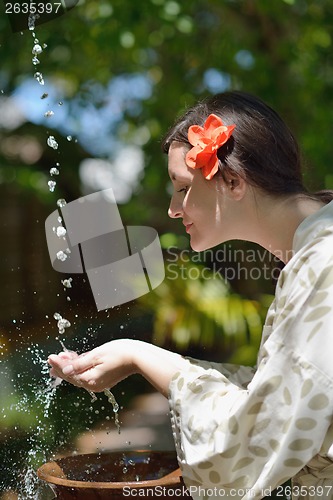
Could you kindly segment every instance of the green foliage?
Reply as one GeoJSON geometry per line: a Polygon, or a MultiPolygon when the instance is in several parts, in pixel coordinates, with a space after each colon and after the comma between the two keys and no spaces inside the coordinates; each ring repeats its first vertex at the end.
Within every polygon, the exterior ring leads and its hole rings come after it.
{"type": "MultiPolygon", "coordinates": [[[[145,154],[145,170],[131,200],[121,208],[124,223],[150,224],[162,233],[180,232],[180,227],[166,217],[169,199],[167,174],[159,143],[163,134],[183,109],[205,95],[231,88],[241,89],[258,94],[281,113],[300,139],[307,167],[306,180],[309,188],[316,189],[333,186],[330,165],[333,151],[331,138],[332,116],[328,111],[333,105],[333,71],[331,56],[333,16],[331,0],[312,2],[305,0],[201,0],[181,2],[174,0],[143,0],[139,3],[121,0],[91,0],[81,2],[66,14],[36,27],[36,37],[47,46],[39,57],[41,62],[37,69],[54,85],[59,99],[68,105],[68,119],[82,132],[89,131],[90,123],[80,121],[80,109],[102,112],[108,100],[116,102],[119,96],[115,90],[111,95],[105,94],[108,84],[120,76],[145,75],[151,83],[151,93],[136,104],[130,99],[125,102],[122,114],[108,131],[110,139],[141,146],[145,154]]],[[[47,187],[48,171],[55,161],[61,159],[61,173],[57,188],[57,196],[74,200],[80,193],[79,164],[88,154],[84,144],[68,143],[59,127],[53,127],[51,117],[47,128],[26,123],[17,129],[3,127],[0,131],[0,182],[14,191],[38,198],[43,203],[55,202],[47,187]],[[43,153],[34,164],[18,154],[20,140],[31,137],[43,153]],[[46,146],[46,137],[54,133],[59,143],[59,152],[55,152],[46,146]]],[[[173,306],[177,310],[173,340],[184,346],[189,344],[188,328],[192,330],[191,341],[212,343],[217,330],[225,332],[223,337],[233,339],[236,330],[240,336],[255,335],[252,323],[257,306],[226,293],[222,285],[192,281],[186,284],[170,283],[164,283],[153,297],[166,305],[157,311],[160,319],[156,323],[159,342],[167,316],[173,317],[173,306]],[[177,304],[172,299],[176,292],[177,304]]],[[[0,47],[1,62],[0,87],[2,97],[9,97],[26,78],[37,85],[33,78],[36,67],[31,63],[33,40],[30,30],[12,33],[7,15],[0,15],[0,27],[3,37],[0,47]]],[[[243,348],[244,357],[250,356],[243,348]]],[[[33,98],[27,94],[26,101],[33,98]]]]}
{"type": "MultiPolygon", "coordinates": [[[[182,110],[207,94],[231,88],[243,89],[260,95],[283,115],[300,140],[308,169],[306,175],[307,184],[312,189],[332,186],[331,163],[333,144],[331,140],[332,116],[328,111],[333,105],[333,68],[331,62],[333,14],[331,0],[312,2],[304,0],[201,0],[181,2],[174,0],[143,0],[139,3],[121,0],[91,0],[82,2],[63,16],[37,26],[36,35],[42,44],[48,44],[40,56],[41,65],[37,67],[56,88],[59,98],[68,105],[69,119],[84,131],[90,126],[80,122],[76,107],[102,111],[106,103],[104,94],[109,82],[122,75],[144,74],[151,83],[152,91],[135,110],[131,101],[125,103],[123,115],[109,132],[110,140],[116,138],[125,144],[138,143],[145,151],[145,171],[133,197],[122,209],[124,223],[150,224],[163,233],[181,230],[165,216],[169,199],[167,174],[159,143],[161,137],[182,110]]],[[[169,336],[181,346],[189,345],[189,341],[213,343],[217,331],[223,331],[226,339],[233,339],[236,331],[242,337],[257,335],[256,305],[226,292],[222,284],[189,280],[183,284],[179,281],[165,283],[150,298],[164,304],[157,312],[157,338],[161,341],[163,335],[169,336]],[[175,333],[165,333],[162,327],[175,316],[175,333]]],[[[52,126],[52,117],[47,129],[26,123],[16,130],[4,127],[0,131],[0,183],[37,198],[44,204],[54,200],[46,186],[49,169],[60,156],[45,145],[47,134],[55,134],[60,145],[62,169],[57,194],[72,199],[80,195],[78,168],[82,159],[89,155],[82,144],[67,143],[61,132],[52,126]],[[14,142],[18,151],[19,138],[33,137],[43,152],[41,158],[32,164],[15,155],[10,146],[14,142]]],[[[34,82],[33,75],[36,70],[31,61],[33,40],[30,30],[12,34],[8,18],[4,13],[0,17],[0,27],[3,37],[0,47],[1,66],[0,85],[4,97],[8,97],[27,78],[34,82]]],[[[107,98],[118,101],[116,92],[107,98]]]]}
{"type": "MultiPolygon", "coordinates": [[[[132,115],[130,107],[125,110],[124,122],[110,134],[118,134],[128,142],[135,140],[139,126],[149,130],[149,139],[144,146],[146,153],[146,170],[138,195],[144,194],[148,202],[140,212],[142,219],[150,218],[156,223],[156,210],[167,203],[165,187],[167,177],[162,167],[158,141],[180,111],[207,93],[230,88],[240,88],[260,95],[280,111],[294,129],[302,144],[307,164],[311,167],[307,179],[309,186],[315,188],[323,187],[325,175],[329,173],[332,145],[330,138],[331,116],[327,111],[332,105],[333,68],[331,63],[332,21],[331,1],[311,2],[304,0],[284,1],[222,0],[199,0],[180,3],[173,0],[143,0],[138,4],[124,0],[104,1],[91,0],[80,4],[63,16],[37,27],[36,32],[39,38],[47,47],[40,57],[43,74],[56,85],[62,98],[68,102],[78,94],[83,104],[104,107],[96,92],[89,90],[91,82],[98,82],[104,88],[113,77],[124,74],[145,73],[154,85],[152,95],[143,102],[140,114],[132,115]],[[206,73],[213,68],[215,73],[206,73]]],[[[2,65],[0,86],[8,96],[24,78],[32,78],[35,70],[31,63],[32,36],[28,30],[11,34],[8,20],[4,14],[0,19],[0,28],[5,37],[0,47],[2,65]]],[[[65,168],[77,170],[78,163],[75,159],[65,168]]],[[[138,200],[134,200],[131,211],[135,211],[138,200]]]]}
{"type": "Polygon", "coordinates": [[[218,346],[219,359],[233,356],[233,361],[241,361],[245,364],[255,364],[257,351],[261,334],[263,318],[262,314],[263,309],[257,301],[250,300],[232,292],[222,276],[217,276],[207,267],[189,262],[181,258],[166,267],[166,277],[163,283],[152,292],[139,300],[145,307],[154,312],[154,341],[160,345],[176,346],[180,350],[185,351],[190,347],[203,347],[212,353],[218,346]]]}

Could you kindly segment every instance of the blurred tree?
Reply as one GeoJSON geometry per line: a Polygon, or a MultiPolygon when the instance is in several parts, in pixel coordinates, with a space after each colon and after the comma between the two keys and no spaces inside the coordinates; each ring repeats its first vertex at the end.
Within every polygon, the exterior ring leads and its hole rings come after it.
{"type": "MultiPolygon", "coordinates": [[[[5,192],[3,200],[14,192],[18,201],[25,195],[37,197],[39,205],[54,203],[57,197],[76,198],[82,189],[86,192],[89,187],[83,185],[78,171],[82,160],[91,157],[107,160],[110,171],[117,177],[123,168],[125,177],[136,174],[129,171],[126,162],[116,168],[116,160],[121,150],[132,144],[144,152],[144,173],[138,172],[138,181],[131,198],[120,208],[124,223],[153,225],[161,233],[183,231],[182,225],[169,221],[166,214],[169,198],[169,184],[159,144],[161,137],[183,109],[205,95],[234,88],[247,90],[262,97],[283,115],[300,140],[308,169],[306,175],[308,188],[332,187],[333,177],[330,172],[332,115],[328,111],[332,105],[333,71],[331,57],[333,14],[331,0],[322,0],[316,3],[304,0],[193,0],[183,3],[173,0],[142,0],[139,4],[122,0],[91,0],[80,2],[76,7],[59,17],[37,25],[35,30],[12,31],[11,25],[22,23],[22,16],[5,14],[5,4],[1,4],[0,28],[2,35],[0,50],[1,63],[0,82],[0,181],[5,192]],[[48,191],[49,169],[60,161],[60,174],[54,194],[48,191]],[[37,38],[43,51],[38,55],[41,64],[34,65],[32,50],[37,38]],[[46,140],[53,135],[59,144],[58,150],[47,147],[46,140]],[[45,85],[41,86],[33,75],[37,72],[43,73],[45,85]],[[73,130],[78,142],[66,142],[66,137],[73,130]],[[19,103],[27,117],[19,116],[16,108],[19,103]],[[55,115],[44,116],[51,109],[55,115]]],[[[28,222],[19,217],[20,223],[29,235],[28,222]]],[[[248,283],[237,285],[251,295],[248,283]]],[[[97,180],[97,165],[90,175],[97,180]]]]}
{"type": "MultiPolygon", "coordinates": [[[[241,89],[259,95],[281,113],[299,138],[307,167],[306,184],[313,190],[333,186],[333,176],[331,172],[332,142],[333,69],[332,60],[333,12],[331,0],[188,0],[182,3],[178,0],[83,0],[70,11],[43,24],[37,24],[35,31],[21,28],[29,24],[18,13],[8,16],[6,2],[0,3],[0,176],[1,288],[0,299],[2,355],[7,355],[11,348],[8,337],[17,337],[24,343],[37,336],[48,336],[54,320],[47,318],[51,308],[67,302],[59,292],[59,283],[48,261],[42,223],[58,197],[72,200],[93,187],[84,184],[80,170],[82,162],[90,157],[105,160],[104,164],[96,163],[89,177],[96,183],[102,165],[116,177],[138,175],[133,194],[120,208],[124,223],[153,225],[160,233],[182,232],[183,226],[167,219],[166,212],[169,200],[169,182],[160,149],[161,137],[182,110],[206,95],[230,89],[241,89]],[[117,163],[121,151],[131,145],[144,151],[144,172],[132,172],[124,159],[117,163]],[[49,192],[50,168],[60,162],[60,174],[54,194],[49,192]],[[43,51],[37,56],[41,63],[34,66],[32,50],[37,38],[43,51]],[[55,150],[46,145],[49,136],[54,136],[60,147],[55,150]],[[23,323],[27,318],[35,323],[30,329],[23,323]]],[[[145,298],[155,313],[156,333],[185,347],[194,341],[215,345],[217,333],[229,356],[233,347],[250,334],[258,343],[262,310],[258,310],[259,294],[258,283],[238,282],[237,292],[245,291],[251,300],[242,300],[219,282],[186,282],[167,281],[152,295],[145,298]],[[232,335],[237,331],[240,337],[234,345],[232,335]],[[173,318],[175,330],[168,328],[173,318]]],[[[74,293],[75,311],[69,311],[73,318],[79,309],[90,316],[93,306],[89,293],[81,283],[74,293]]],[[[254,351],[252,346],[238,349],[233,360],[253,362],[254,351]]],[[[273,286],[260,283],[265,291],[273,290],[273,286]]],[[[128,330],[135,330],[135,320],[128,330]]]]}
{"type": "MultiPolygon", "coordinates": [[[[44,75],[57,89],[63,100],[79,99],[82,107],[93,106],[100,110],[111,100],[118,100],[117,92],[102,95],[91,83],[98,83],[100,88],[105,90],[111,80],[120,75],[143,74],[150,80],[151,93],[136,106],[128,99],[110,131],[110,137],[117,135],[124,141],[137,143],[145,149],[145,175],[140,185],[139,194],[143,193],[148,202],[135,208],[137,217],[151,218],[153,224],[166,228],[167,222],[161,222],[159,209],[167,204],[165,171],[157,166],[162,163],[159,148],[159,139],[182,109],[206,94],[233,88],[240,88],[259,95],[273,105],[287,120],[300,138],[307,162],[312,168],[307,182],[315,188],[332,182],[329,167],[333,148],[330,140],[331,116],[327,111],[332,104],[333,68],[331,62],[332,24],[333,18],[331,0],[324,0],[315,3],[304,0],[219,0],[179,2],[172,0],[143,0],[140,5],[121,0],[107,1],[90,1],[81,3],[63,16],[36,27],[36,36],[48,46],[39,57],[41,64],[35,67],[31,64],[33,40],[30,31],[11,33],[8,17],[1,15],[0,28],[3,35],[0,52],[2,62],[0,84],[5,96],[10,95],[26,78],[31,79],[39,66],[44,75]]],[[[77,170],[79,162],[73,161],[65,168],[77,170]]],[[[44,131],[40,130],[35,137],[43,137],[44,131]]],[[[76,109],[70,108],[71,121],[76,109]]],[[[79,123],[78,127],[87,127],[87,123],[79,123]]],[[[127,209],[133,217],[132,205],[127,209]]],[[[13,133],[3,131],[4,136],[13,133]]],[[[50,165],[41,165],[45,170],[50,165]]]]}

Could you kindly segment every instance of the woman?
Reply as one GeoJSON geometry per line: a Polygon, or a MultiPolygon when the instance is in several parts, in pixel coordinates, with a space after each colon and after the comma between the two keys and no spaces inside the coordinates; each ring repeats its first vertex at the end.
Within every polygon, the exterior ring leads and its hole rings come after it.
{"type": "Polygon", "coordinates": [[[331,425],[333,406],[333,202],[333,194],[327,191],[311,195],[303,188],[299,150],[294,138],[279,116],[259,99],[244,93],[230,92],[209,98],[190,109],[167,134],[163,146],[168,155],[169,172],[174,188],[168,215],[174,218],[181,218],[194,250],[201,251],[232,239],[240,239],[255,242],[279,257],[285,264],[277,283],[275,299],[270,308],[266,319],[256,368],[204,362],[185,358],[144,342],[126,339],[112,341],[81,356],[65,353],[50,356],[51,374],[93,391],[111,387],[132,373],[140,373],[170,400],[173,432],[179,461],[184,479],[193,498],[219,497],[244,499],[265,497],[271,489],[279,487],[278,495],[284,496],[282,484],[292,477],[292,498],[333,498],[333,429],[331,425]]]}

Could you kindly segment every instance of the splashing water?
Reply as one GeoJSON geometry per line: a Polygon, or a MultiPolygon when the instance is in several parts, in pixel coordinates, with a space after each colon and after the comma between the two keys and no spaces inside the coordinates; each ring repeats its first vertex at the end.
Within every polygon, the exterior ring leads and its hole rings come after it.
{"type": "Polygon", "coordinates": [[[34,77],[38,82],[40,85],[44,85],[44,80],[43,76],[41,72],[36,72],[34,75],[34,77]]]}
{"type": "Polygon", "coordinates": [[[64,286],[66,288],[72,288],[72,278],[68,278],[68,279],[61,280],[61,282],[64,286]]]}
{"type": "Polygon", "coordinates": [[[50,192],[54,192],[56,185],[56,181],[54,181],[50,180],[49,182],[48,180],[48,184],[49,190],[50,192]]]}
{"type": "MultiPolygon", "coordinates": [[[[113,394],[109,389],[105,389],[104,392],[108,399],[108,402],[112,404],[114,414],[115,422],[119,435],[121,431],[120,432],[119,412],[119,405],[116,400],[113,394]]],[[[56,312],[53,316],[56,321],[57,319],[57,324],[59,335],[65,333],[65,328],[70,328],[71,324],[68,320],[62,317],[60,313],[56,312]]],[[[94,402],[98,399],[96,395],[93,391],[87,389],[87,391],[90,395],[92,399],[92,402],[94,402]]],[[[64,351],[68,351],[64,343],[61,339],[58,339],[60,342],[64,351]]]]}
{"type": "Polygon", "coordinates": [[[41,46],[39,44],[37,39],[35,39],[35,43],[33,47],[32,52],[33,55],[37,55],[41,54],[43,50],[41,46]]]}
{"type": "Polygon", "coordinates": [[[58,199],[57,202],[57,206],[60,208],[64,207],[67,203],[65,199],[58,199]]]}
{"type": "Polygon", "coordinates": [[[59,333],[59,334],[63,334],[65,331],[65,329],[70,327],[71,325],[71,324],[67,319],[62,317],[57,311],[53,316],[57,321],[57,325],[59,333]]]}
{"type": "MultiPolygon", "coordinates": [[[[33,403],[24,394],[17,405],[17,410],[22,412],[29,413],[29,407],[37,402],[42,410],[42,415],[37,417],[37,423],[33,427],[33,432],[28,439],[29,449],[25,457],[25,466],[18,486],[19,500],[42,500],[45,483],[39,480],[35,471],[40,464],[49,461],[54,444],[46,444],[51,442],[50,435],[55,436],[55,429],[51,423],[49,412],[57,390],[57,386],[61,384],[62,380],[49,378],[49,366],[43,353],[38,352],[38,348],[30,347],[28,348],[35,356],[34,364],[40,366],[43,379],[42,386],[33,389],[33,403]]],[[[47,45],[39,42],[34,31],[36,21],[40,15],[29,14],[28,27],[33,37],[32,56],[32,63],[34,67],[40,64],[39,57],[43,52],[47,45]]],[[[71,323],[57,311],[53,316],[57,323],[59,337],[55,337],[60,343],[64,351],[68,351],[60,335],[64,335],[66,330],[71,327],[71,323]]],[[[104,392],[113,409],[115,424],[120,434],[119,406],[114,396],[107,388],[104,392]]],[[[60,146],[54,136],[50,135],[47,139],[47,145],[55,151],[60,146]]],[[[65,237],[66,229],[61,225],[62,221],[60,216],[58,220],[60,226],[54,229],[58,237],[65,237]]],[[[46,85],[41,71],[35,71],[33,75],[35,80],[41,85],[46,85]]],[[[57,259],[65,261],[70,253],[70,249],[57,252],[57,259]]],[[[72,288],[72,277],[61,281],[65,289],[72,288]]],[[[49,170],[51,176],[59,175],[59,162],[49,170]]],[[[54,192],[57,184],[52,178],[47,184],[50,192],[54,192]]],[[[65,199],[59,198],[56,205],[60,208],[64,207],[67,203],[65,199]]],[[[56,113],[49,109],[43,113],[45,118],[50,118],[56,113]]],[[[88,391],[93,401],[97,400],[96,393],[88,391]]],[[[44,92],[41,96],[42,100],[48,98],[48,93],[44,92]]],[[[72,136],[68,135],[66,140],[73,141],[72,136]]],[[[63,102],[59,101],[57,105],[62,106],[63,102]]],[[[64,427],[63,434],[67,433],[64,427]]]]}
{"type": "Polygon", "coordinates": [[[105,389],[104,392],[104,393],[108,398],[108,402],[112,404],[114,415],[115,420],[115,424],[117,428],[119,435],[121,431],[119,419],[119,405],[116,400],[113,394],[109,389],[105,389]]]}
{"type": "Polygon", "coordinates": [[[56,256],[58,260],[62,261],[63,263],[67,258],[68,257],[66,253],[61,250],[62,251],[57,252],[56,256]]]}
{"type": "Polygon", "coordinates": [[[55,136],[49,136],[47,140],[47,145],[52,148],[56,150],[57,148],[58,150],[58,144],[54,137],[55,136]]]}
{"type": "Polygon", "coordinates": [[[50,174],[51,176],[55,175],[59,175],[59,169],[55,167],[52,167],[50,170],[50,174]]]}
{"type": "MultiPolygon", "coordinates": [[[[25,458],[25,466],[22,479],[18,485],[18,500],[42,500],[45,484],[39,480],[35,471],[36,465],[44,462],[48,460],[51,453],[48,437],[54,433],[54,428],[50,421],[49,416],[50,408],[56,392],[51,380],[48,375],[48,364],[38,347],[29,347],[30,355],[32,356],[33,364],[41,367],[42,386],[33,387],[33,404],[35,409],[37,403],[39,410],[36,416],[37,422],[33,427],[34,431],[28,438],[28,443],[30,448],[25,458]]],[[[29,413],[32,403],[27,394],[23,394],[18,403],[12,405],[11,410],[15,410],[23,415],[29,413]]]]}
{"type": "Polygon", "coordinates": [[[35,24],[36,20],[40,17],[38,14],[34,14],[30,13],[28,19],[28,27],[30,31],[33,31],[35,28],[35,24]]]}
{"type": "Polygon", "coordinates": [[[66,233],[67,233],[66,229],[62,226],[58,226],[57,228],[54,228],[54,231],[60,239],[60,237],[65,237],[66,233]]]}

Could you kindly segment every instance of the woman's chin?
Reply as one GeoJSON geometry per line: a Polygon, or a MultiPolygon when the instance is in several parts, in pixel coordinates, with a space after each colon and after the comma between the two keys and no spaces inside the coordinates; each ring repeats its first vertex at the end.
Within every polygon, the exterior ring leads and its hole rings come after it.
{"type": "Polygon", "coordinates": [[[200,240],[192,236],[191,235],[190,241],[190,245],[193,251],[200,252],[213,248],[220,244],[225,242],[225,240],[211,241],[200,240]]]}
{"type": "Polygon", "coordinates": [[[208,249],[212,247],[211,246],[207,244],[204,244],[204,242],[197,241],[193,238],[191,238],[190,241],[190,245],[193,251],[200,252],[208,249]]]}

